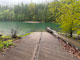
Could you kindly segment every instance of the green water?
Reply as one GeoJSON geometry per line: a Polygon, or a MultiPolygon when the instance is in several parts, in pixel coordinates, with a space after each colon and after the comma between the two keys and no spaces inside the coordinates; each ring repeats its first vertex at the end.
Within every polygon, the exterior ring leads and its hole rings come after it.
{"type": "Polygon", "coordinates": [[[6,22],[2,21],[0,21],[0,32],[4,34],[10,34],[11,33],[11,29],[16,29],[18,34],[20,35],[31,32],[35,32],[42,31],[47,31],[45,30],[46,28],[47,27],[51,27],[53,29],[58,31],[59,30],[58,26],[60,25],[53,23],[31,23],[17,22],[4,21],[6,22]]]}

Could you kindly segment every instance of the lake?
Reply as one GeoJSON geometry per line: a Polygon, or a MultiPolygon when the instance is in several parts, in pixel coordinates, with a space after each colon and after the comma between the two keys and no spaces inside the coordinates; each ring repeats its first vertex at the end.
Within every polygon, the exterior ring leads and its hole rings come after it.
{"type": "Polygon", "coordinates": [[[16,29],[18,34],[18,35],[22,35],[26,33],[32,32],[36,32],[40,31],[38,32],[43,31],[47,31],[45,30],[46,28],[47,27],[51,27],[53,29],[58,31],[59,29],[59,25],[58,24],[46,22],[47,23],[30,23],[20,22],[14,21],[16,22],[11,21],[13,22],[9,21],[0,21],[0,32],[4,34],[10,34],[12,29],[16,29]]]}

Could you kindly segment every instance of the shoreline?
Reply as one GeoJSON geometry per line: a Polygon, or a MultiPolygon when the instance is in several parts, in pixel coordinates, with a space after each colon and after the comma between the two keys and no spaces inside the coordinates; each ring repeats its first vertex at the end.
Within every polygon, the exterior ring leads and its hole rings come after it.
{"type": "Polygon", "coordinates": [[[39,23],[41,22],[35,21],[24,21],[24,23],[39,23]]]}

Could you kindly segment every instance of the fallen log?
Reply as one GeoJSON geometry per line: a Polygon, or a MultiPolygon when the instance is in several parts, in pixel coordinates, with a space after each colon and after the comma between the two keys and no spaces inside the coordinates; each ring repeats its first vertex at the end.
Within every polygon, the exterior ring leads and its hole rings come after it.
{"type": "Polygon", "coordinates": [[[53,34],[53,30],[49,27],[46,28],[47,32],[48,32],[52,34],[53,34]]]}

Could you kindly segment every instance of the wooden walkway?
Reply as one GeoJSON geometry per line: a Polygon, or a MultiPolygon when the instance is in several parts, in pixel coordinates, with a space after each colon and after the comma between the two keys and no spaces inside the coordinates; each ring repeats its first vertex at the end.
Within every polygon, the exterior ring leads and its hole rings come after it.
{"type": "Polygon", "coordinates": [[[78,58],[69,53],[65,51],[60,43],[57,38],[56,38],[50,34],[46,32],[41,32],[43,33],[39,32],[35,32],[31,34],[30,35],[23,38],[22,39],[22,40],[17,43],[16,42],[16,47],[8,49],[7,51],[0,56],[0,60],[80,60],[78,58]]]}

